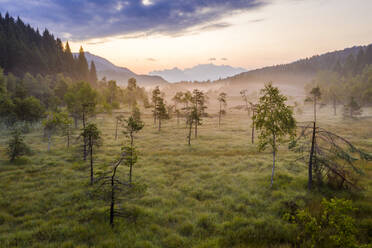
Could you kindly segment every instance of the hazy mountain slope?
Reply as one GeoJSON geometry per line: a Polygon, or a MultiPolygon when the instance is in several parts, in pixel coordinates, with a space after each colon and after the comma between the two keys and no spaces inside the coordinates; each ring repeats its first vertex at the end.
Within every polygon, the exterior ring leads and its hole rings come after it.
{"type": "Polygon", "coordinates": [[[153,71],[148,74],[153,75],[157,75],[162,77],[170,82],[191,81],[204,81],[211,80],[211,81],[232,76],[247,71],[243,68],[237,68],[226,65],[202,64],[193,67],[182,70],[176,67],[172,69],[156,71],[153,71]]]}
{"type": "Polygon", "coordinates": [[[355,46],[351,48],[347,48],[343,50],[325,53],[325,54],[313,56],[314,57],[299,60],[292,63],[267,67],[246,72],[221,80],[214,81],[216,82],[226,82],[238,84],[244,84],[248,82],[267,82],[272,81],[278,83],[297,83],[301,84],[308,83],[316,74],[318,72],[322,70],[341,70],[337,67],[342,66],[348,63],[355,63],[356,65],[366,63],[362,61],[359,61],[358,57],[361,50],[363,49],[366,58],[361,60],[367,60],[371,56],[370,51],[372,51],[372,45],[367,46],[355,46]]]}
{"type": "MultiPolygon", "coordinates": [[[[115,66],[115,65],[106,59],[90,53],[85,51],[85,56],[89,64],[93,60],[96,66],[98,77],[100,79],[104,77],[108,80],[115,80],[121,85],[126,85],[129,78],[134,77],[137,81],[140,86],[145,86],[158,85],[163,84],[168,82],[159,76],[138,75],[127,68],[115,66]]],[[[77,53],[74,53],[74,57],[78,55],[77,53]]]]}

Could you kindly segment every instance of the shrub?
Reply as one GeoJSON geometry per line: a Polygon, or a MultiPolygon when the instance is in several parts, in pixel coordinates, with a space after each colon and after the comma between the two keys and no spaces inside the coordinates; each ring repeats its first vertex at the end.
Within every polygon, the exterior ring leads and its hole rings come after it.
{"type": "Polygon", "coordinates": [[[30,153],[30,151],[29,147],[25,144],[24,139],[24,137],[19,129],[14,129],[11,134],[11,138],[8,142],[7,154],[11,162],[13,162],[18,158],[24,155],[26,155],[30,153]]]}
{"type": "Polygon", "coordinates": [[[312,215],[308,210],[299,210],[294,218],[294,220],[297,225],[299,233],[297,239],[297,241],[301,247],[336,247],[351,248],[358,247],[355,235],[357,231],[355,224],[355,219],[351,216],[356,209],[352,205],[352,201],[341,199],[335,199],[328,200],[323,199],[321,206],[320,213],[317,215],[312,215]]]}

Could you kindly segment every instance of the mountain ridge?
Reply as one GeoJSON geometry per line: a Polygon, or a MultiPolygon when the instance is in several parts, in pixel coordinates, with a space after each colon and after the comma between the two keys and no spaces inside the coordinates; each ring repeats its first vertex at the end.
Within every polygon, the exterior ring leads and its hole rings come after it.
{"type": "Polygon", "coordinates": [[[354,46],[340,50],[336,50],[294,61],[290,63],[263,67],[245,72],[219,80],[215,80],[214,82],[229,83],[234,83],[259,82],[265,82],[274,81],[278,83],[284,82],[289,83],[294,82],[304,84],[309,82],[321,70],[341,71],[341,68],[347,64],[355,64],[355,70],[360,70],[363,64],[368,64],[371,59],[372,61],[372,44],[368,45],[360,46],[354,46]]]}
{"type": "MultiPolygon", "coordinates": [[[[89,64],[93,61],[96,67],[97,75],[100,79],[104,77],[108,80],[115,80],[119,85],[123,86],[127,85],[128,79],[134,77],[137,81],[138,85],[143,86],[152,86],[156,85],[167,84],[168,82],[159,76],[143,75],[135,73],[129,69],[125,67],[116,66],[106,58],[98,56],[86,51],[84,54],[89,64]]],[[[73,53],[73,56],[78,56],[78,53],[73,53]]]]}
{"type": "Polygon", "coordinates": [[[229,65],[216,65],[212,63],[207,64],[198,64],[192,67],[184,69],[180,69],[177,67],[173,67],[172,69],[158,70],[153,71],[148,74],[151,75],[157,75],[162,77],[166,80],[170,82],[191,81],[206,81],[210,80],[213,81],[221,78],[225,78],[231,76],[247,71],[246,69],[239,67],[233,67],[229,65]]]}

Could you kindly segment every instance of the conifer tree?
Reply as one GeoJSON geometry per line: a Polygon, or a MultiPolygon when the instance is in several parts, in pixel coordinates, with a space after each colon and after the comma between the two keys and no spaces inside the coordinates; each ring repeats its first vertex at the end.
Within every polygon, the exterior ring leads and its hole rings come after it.
{"type": "Polygon", "coordinates": [[[100,132],[95,124],[91,123],[89,123],[82,129],[82,133],[79,135],[84,138],[83,139],[87,141],[87,145],[90,157],[90,184],[93,185],[94,181],[94,170],[93,166],[94,162],[93,157],[94,159],[94,147],[98,147],[101,145],[102,141],[101,137],[100,132]]]}
{"type": "Polygon", "coordinates": [[[7,154],[11,162],[24,155],[26,155],[30,153],[30,149],[29,148],[24,141],[24,136],[21,131],[21,130],[16,128],[12,131],[10,140],[8,142],[7,154]]]}
{"type": "Polygon", "coordinates": [[[355,99],[354,97],[351,97],[349,101],[344,107],[343,112],[344,118],[355,118],[356,116],[360,116],[362,113],[362,109],[361,107],[355,99]]]}
{"type": "Polygon", "coordinates": [[[97,73],[95,64],[93,60],[92,59],[90,66],[89,76],[89,80],[92,85],[96,85],[98,79],[97,78],[97,73]]]}
{"type": "Polygon", "coordinates": [[[89,72],[88,63],[85,57],[84,51],[82,47],[82,45],[80,48],[78,57],[76,62],[77,64],[77,77],[81,80],[85,81],[89,81],[89,72]]]}
{"type": "Polygon", "coordinates": [[[130,145],[123,148],[127,155],[126,158],[125,163],[129,168],[129,184],[133,183],[132,182],[132,175],[133,167],[137,160],[136,149],[135,151],[134,141],[134,137],[135,133],[136,133],[143,129],[144,125],[144,123],[139,119],[138,118],[138,113],[136,118],[132,114],[127,120],[126,118],[124,126],[125,130],[123,133],[128,137],[130,141],[130,145]]]}
{"type": "Polygon", "coordinates": [[[194,119],[195,129],[194,135],[197,140],[198,130],[198,126],[202,124],[202,117],[205,113],[205,109],[208,108],[205,106],[206,100],[206,98],[203,92],[198,90],[199,89],[194,89],[193,92],[192,97],[192,101],[196,111],[197,116],[198,117],[194,119]]]}
{"type": "Polygon", "coordinates": [[[159,87],[157,86],[152,92],[152,99],[153,109],[154,107],[153,112],[154,122],[154,126],[156,125],[157,115],[157,111],[156,111],[158,99],[159,99],[161,93],[159,87]]]}
{"type": "Polygon", "coordinates": [[[169,112],[167,110],[166,106],[162,97],[158,97],[157,101],[156,102],[156,108],[155,108],[157,119],[158,117],[158,128],[159,132],[161,130],[161,126],[162,120],[169,119],[169,112]]]}
{"type": "Polygon", "coordinates": [[[69,42],[67,41],[65,46],[64,55],[65,59],[64,61],[65,67],[65,71],[67,74],[69,76],[73,78],[77,77],[76,76],[74,69],[75,62],[69,44],[69,42]]]}

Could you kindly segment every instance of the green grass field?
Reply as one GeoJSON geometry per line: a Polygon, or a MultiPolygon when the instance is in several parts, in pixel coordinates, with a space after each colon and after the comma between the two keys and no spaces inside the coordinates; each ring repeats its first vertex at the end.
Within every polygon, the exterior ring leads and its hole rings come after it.
{"type": "MultiPolygon", "coordinates": [[[[109,204],[93,196],[89,180],[89,163],[82,161],[76,148],[65,149],[65,139],[57,135],[53,137],[52,151],[47,152],[47,142],[43,140],[41,128],[35,128],[24,139],[34,153],[15,164],[9,163],[5,153],[9,132],[5,130],[1,132],[0,162],[0,247],[186,247],[291,247],[291,243],[296,237],[295,227],[282,218],[288,210],[288,203],[294,202],[300,207],[317,208],[323,197],[336,197],[352,199],[357,210],[358,239],[364,243],[372,242],[372,165],[367,163],[361,164],[366,174],[359,180],[365,191],[337,191],[326,188],[312,193],[307,192],[307,167],[300,162],[295,162],[297,155],[289,151],[286,143],[280,146],[273,190],[270,186],[272,159],[270,151],[260,152],[250,140],[250,123],[245,112],[229,111],[220,129],[217,118],[205,118],[197,140],[193,139],[190,148],[187,143],[183,119],[178,127],[175,118],[165,122],[161,133],[154,128],[150,110],[141,115],[146,124],[144,129],[136,135],[135,143],[139,153],[133,176],[135,182],[146,184],[148,188],[142,197],[133,198],[123,197],[118,207],[125,209],[129,218],[118,218],[113,230],[109,224],[109,204]]],[[[320,113],[320,125],[340,134],[368,152],[372,152],[372,119],[345,121],[324,111],[320,113]]],[[[121,144],[126,140],[121,132],[118,141],[114,140],[114,117],[109,115],[99,115],[90,121],[97,122],[104,138],[102,147],[97,150],[95,172],[109,171],[112,164],[120,154],[121,144]]],[[[121,178],[127,178],[128,168],[123,166],[119,171],[121,178]]],[[[298,120],[311,120],[311,115],[306,112],[298,120]]]]}

